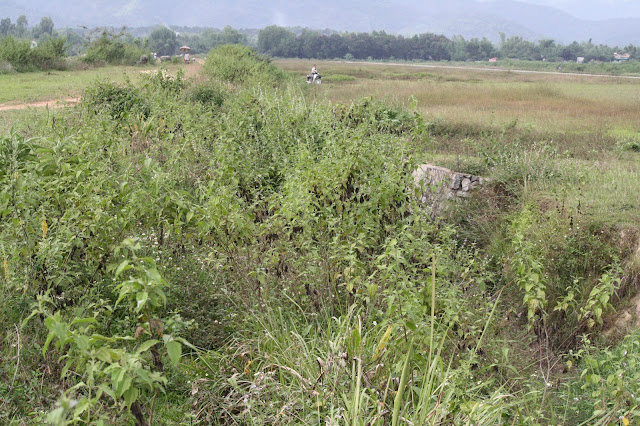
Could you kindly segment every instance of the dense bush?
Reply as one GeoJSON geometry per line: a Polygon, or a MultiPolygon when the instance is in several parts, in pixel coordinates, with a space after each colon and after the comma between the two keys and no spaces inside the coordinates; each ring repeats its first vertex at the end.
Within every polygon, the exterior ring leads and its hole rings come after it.
{"type": "Polygon", "coordinates": [[[97,114],[105,114],[116,121],[125,118],[130,114],[137,115],[148,116],[150,111],[146,101],[141,96],[137,87],[130,85],[125,85],[121,86],[108,82],[99,82],[86,89],[83,95],[83,103],[88,110],[97,114]]]}
{"type": "Polygon", "coordinates": [[[275,84],[284,81],[286,74],[274,65],[266,58],[262,57],[249,47],[238,45],[223,45],[208,54],[205,64],[205,71],[212,78],[236,84],[248,82],[262,82],[275,84]]]}
{"type": "Polygon", "coordinates": [[[65,59],[66,49],[66,40],[60,37],[46,37],[33,48],[30,40],[16,39],[10,36],[0,39],[0,61],[5,61],[10,64],[13,69],[19,72],[54,69],[64,69],[66,65],[65,59]]]}
{"type": "Polygon", "coordinates": [[[83,59],[86,63],[96,64],[105,63],[115,65],[133,65],[139,62],[141,56],[146,55],[150,57],[148,50],[143,49],[136,44],[125,42],[122,38],[122,34],[112,34],[105,30],[99,37],[90,43],[87,49],[86,54],[83,59]]]}
{"type": "Polygon", "coordinates": [[[221,85],[213,83],[209,83],[207,84],[199,84],[192,88],[189,94],[189,99],[193,101],[205,104],[210,104],[221,107],[227,95],[227,90],[221,85]]]}

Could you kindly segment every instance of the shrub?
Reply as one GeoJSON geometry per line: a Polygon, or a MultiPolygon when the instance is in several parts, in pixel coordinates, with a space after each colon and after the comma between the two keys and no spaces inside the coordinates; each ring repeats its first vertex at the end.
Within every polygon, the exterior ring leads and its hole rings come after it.
{"type": "Polygon", "coordinates": [[[120,86],[114,83],[104,82],[98,82],[86,89],[83,95],[83,103],[86,109],[96,114],[103,113],[115,120],[119,120],[131,114],[139,114],[146,118],[149,115],[150,109],[145,100],[140,96],[139,89],[131,85],[120,86]]]}
{"type": "Polygon", "coordinates": [[[36,46],[32,48],[30,40],[18,40],[10,36],[0,40],[0,59],[10,64],[13,69],[19,72],[54,69],[64,69],[66,65],[64,59],[66,52],[66,40],[60,37],[49,37],[44,39],[36,46]]]}
{"type": "Polygon", "coordinates": [[[105,63],[115,65],[133,65],[137,63],[141,55],[145,54],[150,56],[148,52],[131,43],[127,43],[119,39],[123,34],[113,34],[106,30],[104,30],[99,38],[90,43],[86,55],[83,59],[86,63],[96,64],[105,63]]]}
{"type": "Polygon", "coordinates": [[[286,78],[286,74],[274,65],[267,59],[259,55],[252,49],[248,47],[239,45],[223,45],[211,52],[207,57],[204,68],[207,74],[211,77],[219,80],[237,84],[241,84],[253,80],[275,84],[283,82],[286,78]]]}
{"type": "Polygon", "coordinates": [[[203,84],[197,85],[190,90],[188,97],[192,102],[199,102],[203,104],[208,104],[219,107],[222,106],[227,95],[226,90],[220,85],[213,83],[203,84]]]}

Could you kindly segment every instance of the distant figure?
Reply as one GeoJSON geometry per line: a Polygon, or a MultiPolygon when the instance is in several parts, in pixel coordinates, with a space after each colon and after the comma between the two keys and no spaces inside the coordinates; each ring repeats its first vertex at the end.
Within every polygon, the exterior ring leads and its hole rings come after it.
{"type": "Polygon", "coordinates": [[[560,66],[558,66],[557,70],[560,71],[562,70],[562,67],[560,66]]]}
{"type": "Polygon", "coordinates": [[[146,64],[148,61],[148,57],[146,55],[142,55],[140,58],[140,62],[143,64],[146,64]]]}
{"type": "Polygon", "coordinates": [[[312,76],[312,80],[314,83],[316,79],[318,74],[317,68],[315,64],[314,64],[311,71],[312,76]]]}
{"type": "Polygon", "coordinates": [[[190,59],[190,56],[188,52],[185,52],[184,57],[184,63],[189,63],[190,59]]]}

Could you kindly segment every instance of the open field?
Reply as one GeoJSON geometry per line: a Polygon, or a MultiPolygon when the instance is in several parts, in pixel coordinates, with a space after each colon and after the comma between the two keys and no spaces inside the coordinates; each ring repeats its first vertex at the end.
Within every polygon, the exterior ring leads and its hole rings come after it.
{"type": "MultiPolygon", "coordinates": [[[[348,102],[359,97],[372,95],[408,107],[415,103],[419,111],[430,121],[443,120],[452,131],[457,127],[462,132],[474,128],[482,130],[501,128],[511,123],[538,133],[573,134],[577,137],[589,133],[605,136],[620,129],[636,133],[640,131],[637,120],[640,114],[640,80],[632,79],[558,74],[525,74],[487,70],[455,68],[422,68],[418,65],[398,65],[330,62],[318,62],[323,79],[322,96],[333,102],[348,102]]],[[[278,60],[278,65],[302,76],[310,65],[311,61],[278,60]]]]}
{"type": "MultiPolygon", "coordinates": [[[[74,69],[63,71],[0,74],[0,105],[19,105],[19,104],[78,97],[87,86],[97,80],[104,80],[122,83],[128,80],[135,83],[139,80],[141,73],[159,69],[161,65],[150,65],[134,67],[112,66],[82,69],[74,69]]],[[[194,73],[201,68],[201,64],[195,63],[183,67],[188,75],[194,73]]],[[[175,72],[181,65],[163,64],[162,66],[171,72],[175,72]]]]}
{"type": "Polygon", "coordinates": [[[169,74],[175,75],[178,69],[182,69],[187,78],[196,78],[203,68],[200,60],[187,66],[171,64],[161,64],[135,67],[119,66],[113,66],[61,71],[5,74],[0,74],[0,131],[6,131],[15,125],[31,127],[38,122],[55,113],[47,111],[47,105],[51,108],[63,107],[69,104],[73,104],[79,99],[86,87],[98,81],[109,81],[118,84],[122,84],[126,82],[137,83],[143,75],[156,72],[161,69],[166,69],[169,74]]]}

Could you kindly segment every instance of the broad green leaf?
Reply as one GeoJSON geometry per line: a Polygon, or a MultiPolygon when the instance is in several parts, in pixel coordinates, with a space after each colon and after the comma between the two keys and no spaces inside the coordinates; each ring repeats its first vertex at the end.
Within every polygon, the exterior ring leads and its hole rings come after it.
{"type": "Polygon", "coordinates": [[[140,345],[136,351],[136,354],[140,354],[148,350],[159,342],[158,340],[153,339],[147,341],[140,345]]]}
{"type": "Polygon", "coordinates": [[[46,418],[47,423],[55,425],[62,424],[63,424],[64,414],[64,407],[59,407],[49,413],[46,418]]]}
{"type": "Polygon", "coordinates": [[[80,318],[78,319],[74,319],[71,323],[71,325],[84,324],[93,323],[97,323],[97,320],[94,318],[80,318]]]}
{"type": "Polygon", "coordinates": [[[143,308],[147,301],[149,297],[149,296],[148,292],[145,291],[136,293],[136,306],[135,311],[138,312],[143,308]]]}
{"type": "Polygon", "coordinates": [[[77,346],[81,351],[88,351],[89,349],[89,337],[85,335],[77,335],[73,337],[73,340],[77,346]]]}
{"type": "Polygon", "coordinates": [[[182,350],[182,346],[178,341],[173,340],[166,343],[167,352],[171,360],[174,367],[178,365],[180,361],[182,350]]]}
{"type": "Polygon", "coordinates": [[[116,395],[121,396],[131,388],[132,380],[133,378],[129,375],[125,375],[123,379],[119,382],[119,386],[117,387],[116,388],[116,395]]]}
{"type": "Polygon", "coordinates": [[[116,278],[123,272],[126,270],[133,268],[131,267],[133,266],[129,265],[129,260],[123,260],[116,269],[115,274],[116,278]]]}
{"type": "Polygon", "coordinates": [[[121,384],[124,379],[124,377],[126,370],[123,368],[119,366],[114,366],[112,373],[112,380],[113,386],[116,391],[119,397],[122,393],[117,391],[120,388],[121,384]]]}
{"type": "Polygon", "coordinates": [[[125,403],[128,409],[131,405],[131,404],[137,400],[139,395],[139,391],[138,389],[134,387],[130,387],[125,393],[124,391],[124,397],[125,403]]]}
{"type": "Polygon", "coordinates": [[[103,393],[111,397],[114,401],[117,399],[115,394],[107,385],[103,383],[98,386],[97,398],[100,398],[101,394],[102,393],[103,393]]]}
{"type": "Polygon", "coordinates": [[[85,397],[80,400],[76,406],[74,410],[74,417],[77,418],[85,411],[88,409],[92,401],[89,399],[85,397]]]}
{"type": "Polygon", "coordinates": [[[137,377],[140,379],[148,386],[149,390],[153,390],[153,381],[150,376],[149,371],[143,368],[139,368],[135,370],[137,377]]]}
{"type": "Polygon", "coordinates": [[[55,336],[55,333],[52,331],[50,331],[48,335],[42,350],[42,356],[44,357],[49,346],[51,342],[55,336]]]}
{"type": "Polygon", "coordinates": [[[98,350],[96,354],[96,358],[104,362],[110,363],[113,362],[113,356],[112,352],[109,348],[103,347],[98,350]]]}
{"type": "Polygon", "coordinates": [[[64,378],[66,375],[69,369],[73,366],[74,360],[74,358],[70,358],[66,363],[62,370],[61,371],[61,378],[64,378]]]}

